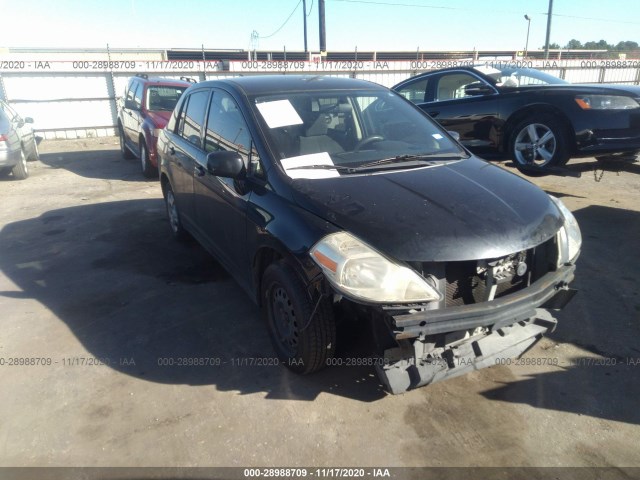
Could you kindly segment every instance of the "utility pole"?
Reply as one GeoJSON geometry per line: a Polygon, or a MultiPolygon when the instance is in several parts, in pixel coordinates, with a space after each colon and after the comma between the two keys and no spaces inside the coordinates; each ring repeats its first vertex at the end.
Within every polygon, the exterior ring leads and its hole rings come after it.
{"type": "Polygon", "coordinates": [[[325,17],[325,0],[319,0],[318,4],[319,8],[319,37],[320,54],[322,58],[326,57],[326,40],[325,17]]]}
{"type": "Polygon", "coordinates": [[[304,35],[304,52],[308,54],[307,39],[307,23],[306,4],[306,0],[303,0],[303,15],[304,35]]]}
{"type": "Polygon", "coordinates": [[[547,24],[546,34],[545,49],[545,60],[548,60],[549,54],[549,50],[550,36],[551,28],[552,14],[553,0],[549,0],[549,4],[547,24]]]}

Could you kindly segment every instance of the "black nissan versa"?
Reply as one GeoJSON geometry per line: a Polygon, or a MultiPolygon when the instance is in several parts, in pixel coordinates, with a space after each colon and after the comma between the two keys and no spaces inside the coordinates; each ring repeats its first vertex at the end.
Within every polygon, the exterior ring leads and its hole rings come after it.
{"type": "Polygon", "coordinates": [[[336,348],[336,319],[354,318],[362,328],[371,328],[375,354],[371,357],[382,382],[393,394],[494,364],[502,358],[518,356],[557,324],[547,309],[561,309],[575,293],[568,287],[581,246],[581,233],[574,217],[562,202],[522,179],[471,155],[417,107],[398,94],[373,83],[341,78],[277,75],[248,77],[199,83],[186,90],[159,139],[160,177],[172,232],[177,238],[190,234],[206,247],[261,307],[275,350],[283,363],[298,373],[311,373],[330,363],[336,348]]]}

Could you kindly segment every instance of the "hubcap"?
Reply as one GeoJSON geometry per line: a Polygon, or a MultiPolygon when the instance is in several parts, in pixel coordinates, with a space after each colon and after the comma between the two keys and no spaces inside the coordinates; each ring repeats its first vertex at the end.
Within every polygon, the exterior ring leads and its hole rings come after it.
{"type": "Polygon", "coordinates": [[[178,231],[179,225],[179,218],[174,196],[171,190],[167,194],[167,209],[171,228],[174,233],[178,231]]]}
{"type": "Polygon", "coordinates": [[[552,159],[556,151],[557,145],[556,138],[550,128],[545,125],[535,123],[527,126],[520,131],[516,138],[514,152],[516,161],[523,165],[532,164],[538,166],[543,166],[548,164],[552,159]]]}
{"type": "Polygon", "coordinates": [[[271,302],[274,327],[274,330],[277,337],[277,341],[288,356],[293,356],[297,353],[298,345],[298,320],[292,303],[286,291],[280,286],[276,286],[273,290],[271,302]]]}

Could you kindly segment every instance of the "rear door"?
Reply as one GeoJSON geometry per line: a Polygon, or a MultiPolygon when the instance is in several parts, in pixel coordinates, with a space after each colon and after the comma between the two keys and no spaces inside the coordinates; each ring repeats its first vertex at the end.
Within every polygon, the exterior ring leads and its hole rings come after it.
{"type": "Polygon", "coordinates": [[[130,146],[134,153],[138,154],[137,143],[138,121],[140,113],[143,86],[141,82],[134,80],[127,92],[127,94],[123,108],[123,128],[126,142],[130,146]]]}
{"type": "Polygon", "coordinates": [[[204,125],[210,94],[210,89],[202,89],[190,93],[182,105],[176,124],[175,132],[167,132],[168,142],[164,156],[166,156],[172,185],[183,224],[198,237],[202,237],[201,230],[195,218],[194,201],[194,177],[197,165],[206,163],[206,153],[203,147],[204,125]]]}

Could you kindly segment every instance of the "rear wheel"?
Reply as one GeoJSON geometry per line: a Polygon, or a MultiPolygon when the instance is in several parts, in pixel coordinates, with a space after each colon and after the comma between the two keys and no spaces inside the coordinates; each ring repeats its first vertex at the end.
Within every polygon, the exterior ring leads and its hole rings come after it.
{"type": "Polygon", "coordinates": [[[514,128],[510,141],[510,153],[518,169],[529,175],[536,169],[543,172],[546,168],[564,165],[569,159],[568,136],[563,125],[548,114],[529,118],[521,122],[514,128]]]}
{"type": "Polygon", "coordinates": [[[311,301],[302,282],[289,265],[283,261],[278,261],[267,268],[263,276],[261,293],[263,312],[274,348],[281,362],[288,368],[297,373],[306,374],[321,370],[335,354],[336,328],[331,304],[322,297],[318,303],[311,301]]]}
{"type": "Polygon", "coordinates": [[[23,149],[20,152],[20,161],[12,168],[12,172],[15,179],[21,180],[25,179],[29,176],[29,172],[25,155],[23,149]]]}
{"type": "Polygon", "coordinates": [[[166,207],[170,225],[170,228],[173,235],[177,240],[183,240],[188,238],[188,234],[182,225],[176,202],[174,193],[170,185],[167,182],[165,198],[166,207]]]}
{"type": "Polygon", "coordinates": [[[157,168],[150,163],[148,149],[144,140],[145,139],[140,139],[140,154],[141,168],[142,172],[145,177],[150,178],[157,177],[158,173],[157,168]]]}
{"type": "Polygon", "coordinates": [[[133,154],[126,145],[124,133],[123,128],[122,126],[119,126],[118,131],[119,132],[120,148],[121,154],[123,158],[129,160],[134,158],[133,154]]]}

